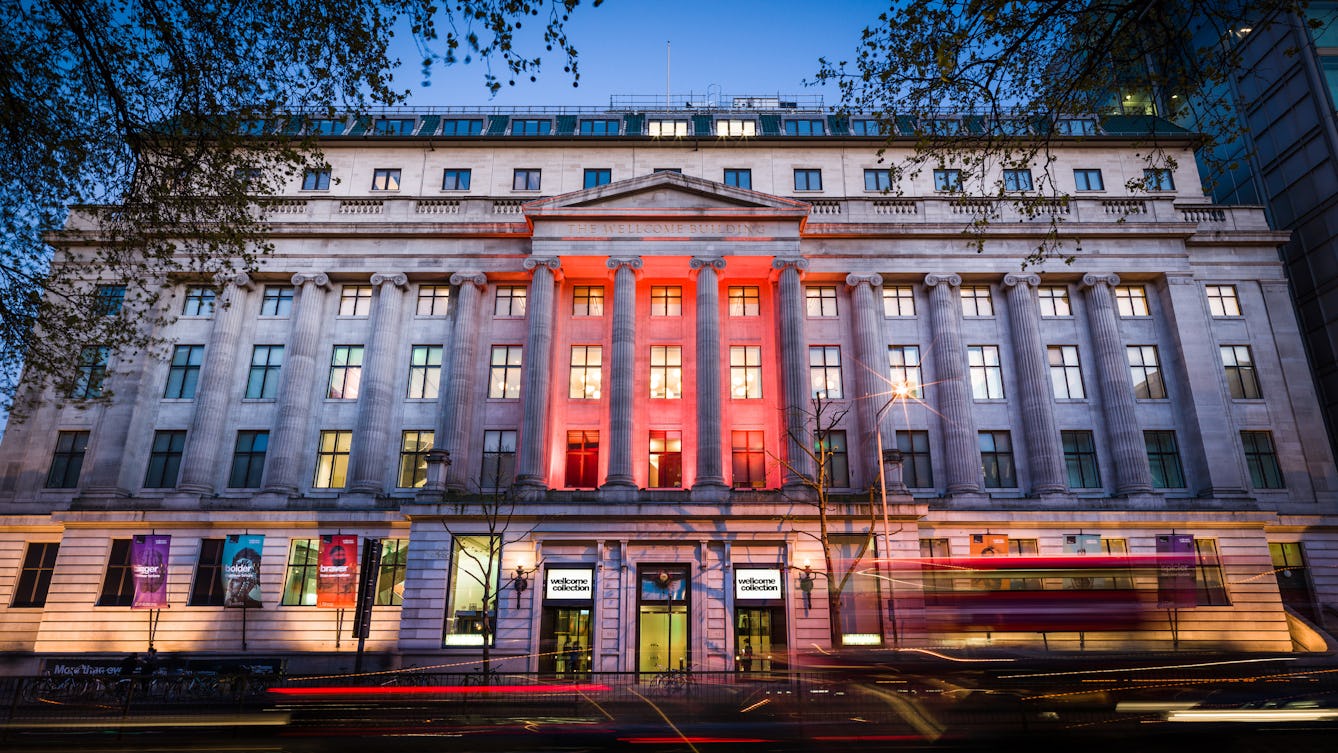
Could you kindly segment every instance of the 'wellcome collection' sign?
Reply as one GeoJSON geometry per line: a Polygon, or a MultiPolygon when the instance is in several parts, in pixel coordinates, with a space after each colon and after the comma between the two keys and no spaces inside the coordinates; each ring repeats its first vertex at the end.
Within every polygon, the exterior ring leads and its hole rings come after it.
{"type": "Polygon", "coordinates": [[[781,571],[777,569],[741,569],[736,571],[735,581],[736,599],[743,600],[778,599],[782,598],[782,586],[781,571]]]}
{"type": "Polygon", "coordinates": [[[552,600],[592,600],[593,588],[593,571],[589,569],[549,569],[546,573],[546,598],[552,600]]]}

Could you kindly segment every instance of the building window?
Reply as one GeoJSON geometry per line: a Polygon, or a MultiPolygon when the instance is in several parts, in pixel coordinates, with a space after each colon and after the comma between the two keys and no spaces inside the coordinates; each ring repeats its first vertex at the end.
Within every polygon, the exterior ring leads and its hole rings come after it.
{"type": "Polygon", "coordinates": [[[682,435],[680,431],[671,431],[651,430],[649,438],[649,449],[648,488],[682,488],[682,435]]]}
{"type": "Polygon", "coordinates": [[[916,315],[916,309],[913,288],[909,285],[884,285],[883,290],[883,300],[885,317],[910,317],[916,315]]]}
{"type": "Polygon", "coordinates": [[[1143,399],[1165,399],[1167,395],[1160,370],[1158,352],[1155,345],[1133,345],[1127,347],[1128,356],[1135,397],[1143,399]]]}
{"type": "Polygon", "coordinates": [[[483,122],[477,119],[445,119],[442,123],[441,135],[446,136],[474,136],[481,135],[483,122]]]}
{"type": "Polygon", "coordinates": [[[320,433],[315,474],[312,486],[319,489],[334,488],[344,488],[346,485],[352,434],[350,430],[322,430],[320,433]]]}
{"type": "Polygon", "coordinates": [[[307,169],[304,174],[302,186],[302,190],[312,191],[319,190],[328,190],[330,186],[331,169],[307,169]]]}
{"type": "Polygon", "coordinates": [[[885,192],[890,190],[891,186],[891,181],[890,170],[886,169],[864,169],[864,187],[866,191],[875,192],[885,192]]]}
{"type": "Polygon", "coordinates": [[[569,398],[578,399],[599,400],[602,395],[602,345],[573,345],[571,349],[571,358],[569,382],[569,398]]]}
{"type": "Polygon", "coordinates": [[[73,399],[95,399],[101,396],[106,374],[109,349],[101,346],[81,348],[78,364],[78,374],[69,395],[73,399]]]}
{"type": "Polygon", "coordinates": [[[522,346],[512,345],[510,346],[493,346],[491,350],[488,398],[493,399],[519,399],[522,363],[522,346]]]}
{"type": "Polygon", "coordinates": [[[732,473],[732,487],[737,488],[764,488],[766,484],[765,473],[765,462],[764,431],[746,431],[731,431],[732,473]]]}
{"type": "Polygon", "coordinates": [[[342,135],[346,125],[344,120],[336,119],[321,118],[310,120],[307,126],[306,133],[311,135],[330,136],[342,135]]]}
{"type": "Polygon", "coordinates": [[[381,539],[381,554],[375,601],[375,606],[401,606],[403,602],[403,594],[406,576],[408,540],[396,538],[381,539]]]}
{"type": "Polygon", "coordinates": [[[1159,489],[1172,488],[1185,488],[1184,476],[1174,431],[1155,430],[1153,431],[1144,431],[1146,449],[1154,487],[1159,489]]]}
{"type": "Polygon", "coordinates": [[[716,135],[726,137],[752,137],[756,135],[756,121],[745,119],[722,119],[716,121],[716,135]]]}
{"type": "Polygon", "coordinates": [[[356,400],[359,395],[364,352],[364,345],[337,345],[333,347],[327,394],[327,399],[337,399],[356,400]]]}
{"type": "Polygon", "coordinates": [[[496,614],[501,569],[502,543],[500,538],[483,536],[455,536],[452,548],[448,597],[443,642],[443,646],[482,646],[495,636],[496,614]]]}
{"type": "Polygon", "coordinates": [[[810,346],[809,353],[810,376],[812,391],[811,397],[822,399],[843,399],[843,394],[841,373],[840,346],[810,346]]]}
{"type": "Polygon", "coordinates": [[[836,286],[814,286],[806,286],[805,290],[806,302],[806,315],[810,317],[838,317],[837,294],[836,286]]]}
{"type": "Polygon", "coordinates": [[[760,315],[760,290],[758,286],[729,286],[727,292],[729,316],[734,317],[751,317],[760,315]]]}
{"type": "Polygon", "coordinates": [[[730,168],[725,168],[723,177],[725,185],[752,190],[751,169],[730,168]]]}
{"type": "Polygon", "coordinates": [[[407,394],[407,399],[434,399],[438,397],[443,348],[439,346],[429,345],[416,345],[411,347],[411,358],[407,394]]]}
{"type": "Polygon", "coordinates": [[[213,315],[215,306],[216,293],[214,289],[206,287],[187,287],[185,296],[182,315],[189,317],[209,317],[213,315]]]}
{"type": "Polygon", "coordinates": [[[582,120],[579,124],[579,131],[580,135],[598,135],[602,136],[611,135],[619,135],[620,129],[620,121],[615,119],[601,119],[597,120],[582,120]]]}
{"type": "Polygon", "coordinates": [[[760,353],[760,346],[730,346],[730,361],[731,399],[760,399],[762,395],[762,373],[760,353]]]}
{"type": "Polygon", "coordinates": [[[1230,395],[1234,399],[1261,399],[1262,395],[1253,361],[1250,347],[1245,345],[1225,345],[1220,347],[1220,351],[1230,395]]]}
{"type": "Polygon", "coordinates": [[[228,485],[231,488],[259,488],[261,485],[267,450],[269,431],[242,430],[237,432],[228,485]]]}
{"type": "Polygon", "coordinates": [[[685,137],[689,134],[688,121],[684,120],[650,120],[647,124],[647,135],[651,137],[685,137]]]}
{"type": "Polygon", "coordinates": [[[1235,285],[1209,285],[1205,288],[1211,316],[1216,317],[1241,317],[1241,311],[1235,285]]]}
{"type": "Polygon", "coordinates": [[[611,181],[611,169],[607,168],[588,168],[584,170],[583,188],[587,189],[609,184],[611,181]]]}
{"type": "Polygon", "coordinates": [[[1061,431],[1061,438],[1068,478],[1068,487],[1073,488],[1099,488],[1101,485],[1093,436],[1092,431],[1061,431]]]}
{"type": "Polygon", "coordinates": [[[960,289],[960,295],[963,317],[985,317],[994,316],[990,286],[985,285],[963,285],[960,289]]]}
{"type": "Polygon", "coordinates": [[[586,317],[601,317],[604,312],[604,288],[600,286],[573,286],[573,316],[586,317]]]}
{"type": "Polygon", "coordinates": [[[494,307],[494,316],[501,317],[524,317],[526,313],[527,289],[522,286],[501,285],[496,287],[494,307]]]}
{"type": "Polygon", "coordinates": [[[291,539],[290,550],[286,568],[284,588],[280,603],[283,606],[315,606],[317,599],[317,573],[319,558],[319,539],[291,539]]]}
{"type": "Polygon", "coordinates": [[[1006,431],[981,431],[978,436],[982,467],[986,488],[1015,488],[1017,484],[1014,467],[1010,433],[1006,431]]]}
{"type": "Polygon", "coordinates": [[[891,345],[889,349],[889,360],[891,389],[897,396],[918,399],[922,398],[921,386],[923,382],[920,349],[918,345],[891,345]]]}
{"type": "Polygon", "coordinates": [[[938,192],[958,192],[962,190],[961,170],[957,169],[935,169],[933,172],[934,186],[934,190],[938,192]]]}
{"type": "Polygon", "coordinates": [[[290,286],[264,286],[260,315],[267,317],[286,317],[290,315],[292,305],[294,297],[294,288],[290,286]]]}
{"type": "Polygon", "coordinates": [[[93,306],[93,314],[103,316],[115,316],[120,312],[123,306],[126,293],[126,285],[99,285],[96,290],[93,306]]]}
{"type": "Polygon", "coordinates": [[[204,350],[204,345],[175,345],[163,398],[168,399],[193,399],[196,391],[204,350]]]}
{"type": "Polygon", "coordinates": [[[822,177],[820,169],[794,169],[794,191],[822,191],[822,177]]]}
{"type": "Polygon", "coordinates": [[[650,356],[650,399],[678,399],[682,397],[682,346],[652,346],[650,356]]]}
{"type": "Polygon", "coordinates": [[[934,488],[928,431],[921,430],[896,431],[896,444],[902,455],[903,482],[910,488],[934,488]]]}
{"type": "Polygon", "coordinates": [[[816,444],[815,452],[822,461],[828,488],[848,488],[850,484],[846,435],[845,430],[830,430],[819,433],[819,438],[816,444]]]}
{"type": "Polygon", "coordinates": [[[442,190],[455,191],[466,191],[470,189],[472,174],[472,169],[465,169],[456,168],[452,169],[444,169],[443,173],[442,190]]]}
{"type": "Polygon", "coordinates": [[[133,602],[134,586],[131,558],[131,539],[113,539],[103,580],[96,606],[131,606],[133,602]]]}
{"type": "Polygon", "coordinates": [[[1049,318],[1070,317],[1072,313],[1068,290],[1065,286],[1040,286],[1038,290],[1039,307],[1042,317],[1049,318]]]}
{"type": "Polygon", "coordinates": [[[415,312],[417,316],[445,316],[449,314],[450,287],[445,285],[419,285],[415,312]]]}
{"type": "Polygon", "coordinates": [[[401,169],[374,169],[371,191],[397,191],[400,189],[401,169]]]}
{"type": "Polygon", "coordinates": [[[1055,121],[1055,129],[1057,133],[1067,136],[1082,136],[1095,135],[1097,132],[1097,124],[1093,119],[1087,118],[1062,118],[1055,121]]]}
{"type": "Polygon", "coordinates": [[[480,485],[482,489],[501,490],[510,487],[513,482],[517,448],[517,432],[513,430],[485,430],[480,485]]]}
{"type": "Polygon", "coordinates": [[[377,119],[373,124],[373,134],[383,136],[405,136],[412,135],[416,124],[415,119],[409,118],[407,119],[377,119]]]}
{"type": "Polygon", "coordinates": [[[1252,489],[1285,489],[1285,481],[1282,474],[1271,432],[1267,431],[1241,431],[1240,435],[1244,449],[1244,453],[1251,479],[1252,489]]]}
{"type": "Polygon", "coordinates": [[[511,135],[518,136],[550,135],[551,131],[552,121],[545,119],[513,119],[511,122],[511,135]]]}
{"type": "Polygon", "coordinates": [[[1225,580],[1215,540],[1194,538],[1196,561],[1196,577],[1197,605],[1202,606],[1229,606],[1230,602],[1225,585],[1225,580]]]}
{"type": "Polygon", "coordinates": [[[1116,286],[1115,293],[1117,312],[1119,316],[1124,318],[1149,316],[1149,308],[1145,288],[1140,285],[1130,285],[1126,286],[1116,286]]]}
{"type": "Polygon", "coordinates": [[[255,345],[253,352],[244,396],[248,399],[276,399],[280,373],[283,363],[284,345],[255,345]]]}
{"type": "Polygon", "coordinates": [[[887,135],[887,131],[877,120],[867,119],[857,119],[851,121],[851,134],[857,136],[882,136],[887,135]]]}
{"type": "Polygon", "coordinates": [[[565,480],[565,486],[569,488],[577,488],[592,489],[597,487],[599,440],[599,432],[592,430],[575,430],[567,432],[567,442],[565,480]]]}
{"type": "Polygon", "coordinates": [[[176,486],[187,432],[183,430],[155,431],[144,483],[144,488],[172,488],[176,486]]]}
{"type": "Polygon", "coordinates": [[[86,431],[60,431],[57,436],[57,440],[46,482],[46,488],[70,489],[77,487],[85,455],[90,432],[86,431]]]}
{"type": "Polygon", "coordinates": [[[676,317],[682,315],[682,288],[678,286],[652,286],[650,294],[650,316],[671,316],[676,317]]]}
{"type": "Polygon", "coordinates": [[[1143,171],[1144,175],[1144,182],[1145,190],[1150,191],[1171,191],[1175,190],[1171,170],[1163,168],[1159,169],[1146,169],[1143,171]]]}
{"type": "Polygon", "coordinates": [[[525,169],[515,169],[513,175],[513,190],[518,191],[539,191],[541,186],[541,170],[534,168],[527,168],[525,169]]]}
{"type": "Polygon", "coordinates": [[[1073,169],[1076,191],[1100,191],[1104,190],[1104,185],[1101,170],[1097,169],[1073,169]]]}
{"type": "Polygon", "coordinates": [[[434,442],[434,432],[430,430],[404,430],[402,434],[397,488],[418,488],[426,485],[428,464],[427,455],[434,442]]]}
{"type": "Polygon", "coordinates": [[[53,573],[59,547],[59,542],[32,542],[27,544],[23,560],[10,606],[14,608],[39,608],[44,607],[53,573]]]}
{"type": "Polygon", "coordinates": [[[339,308],[339,316],[350,317],[366,317],[370,315],[372,292],[372,287],[361,285],[343,285],[341,288],[339,308]]]}
{"type": "Polygon", "coordinates": [[[979,345],[981,346],[968,346],[967,350],[973,399],[980,400],[1003,399],[1005,395],[998,346],[979,345]]]}
{"type": "Polygon", "coordinates": [[[1085,399],[1077,345],[1052,345],[1047,348],[1053,392],[1056,399],[1085,399]]]}
{"type": "Polygon", "coordinates": [[[793,120],[785,120],[783,126],[785,135],[790,136],[821,136],[825,135],[825,128],[822,119],[795,119],[793,120]]]}
{"type": "Polygon", "coordinates": [[[1010,191],[1028,191],[1033,190],[1033,183],[1031,171],[1028,169],[1005,169],[1003,172],[1003,181],[1005,190],[1010,191]]]}

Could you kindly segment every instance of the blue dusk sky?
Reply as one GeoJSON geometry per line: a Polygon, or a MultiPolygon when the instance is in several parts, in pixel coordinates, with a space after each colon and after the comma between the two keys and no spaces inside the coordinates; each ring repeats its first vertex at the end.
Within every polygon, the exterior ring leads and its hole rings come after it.
{"type": "MultiPolygon", "coordinates": [[[[822,56],[839,61],[853,59],[863,29],[888,8],[888,0],[839,0],[824,2],[785,0],[677,0],[665,3],[648,0],[607,0],[597,9],[583,2],[570,19],[567,33],[579,52],[580,86],[575,89],[558,53],[546,53],[537,83],[523,79],[490,97],[483,80],[485,68],[478,63],[434,68],[429,87],[422,86],[417,51],[406,37],[395,49],[403,64],[395,77],[400,88],[411,88],[409,104],[417,106],[489,106],[508,107],[542,105],[607,106],[611,95],[658,96],[662,102],[666,87],[666,41],[671,45],[670,83],[673,95],[720,93],[731,95],[820,95],[827,106],[835,105],[840,97],[835,87],[804,87],[804,80],[812,80],[822,56]]],[[[529,38],[524,51],[543,53],[542,45],[529,38]]],[[[537,32],[542,17],[536,17],[533,24],[537,32]]]]}

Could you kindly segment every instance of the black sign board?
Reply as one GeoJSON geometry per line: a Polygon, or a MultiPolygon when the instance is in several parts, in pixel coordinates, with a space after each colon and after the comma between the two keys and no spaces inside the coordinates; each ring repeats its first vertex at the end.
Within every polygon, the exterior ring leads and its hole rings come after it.
{"type": "Polygon", "coordinates": [[[381,539],[365,538],[364,543],[359,580],[358,593],[351,637],[365,639],[369,636],[373,608],[376,596],[377,583],[381,559],[381,539]]]}

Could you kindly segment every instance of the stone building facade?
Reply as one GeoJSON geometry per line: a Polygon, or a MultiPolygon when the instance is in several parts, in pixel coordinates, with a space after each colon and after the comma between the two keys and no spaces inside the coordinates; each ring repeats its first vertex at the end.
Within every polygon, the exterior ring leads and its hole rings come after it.
{"type": "MultiPolygon", "coordinates": [[[[313,664],[352,650],[347,610],[316,607],[322,536],[353,535],[382,554],[367,649],[398,663],[476,663],[485,615],[496,625],[493,654],[507,669],[552,670],[774,669],[831,642],[826,579],[848,573],[837,640],[858,646],[1017,644],[1072,648],[1203,646],[1289,651],[1311,627],[1338,622],[1338,483],[1277,250],[1280,240],[1257,208],[1212,206],[1202,197],[1187,137],[1167,137],[1178,167],[1139,192],[1125,186],[1143,175],[1135,141],[1111,127],[1056,142],[1051,172],[1072,199],[1025,212],[1031,172],[1017,168],[1017,201],[963,200],[950,166],[888,192],[881,137],[863,121],[750,103],[750,109],[419,114],[316,122],[331,170],[309,173],[269,210],[275,249],[252,275],[170,282],[164,356],[111,365],[112,403],[85,408],[57,396],[0,444],[0,649],[22,658],[142,651],[150,631],[160,652],[273,655],[313,664]],[[1136,629],[947,630],[925,621],[925,581],[897,563],[974,554],[973,536],[1005,537],[1012,556],[1061,556],[1078,535],[1114,554],[1156,554],[1160,536],[1192,536],[1196,600],[1175,610],[1152,609],[1136,629]],[[263,535],[257,608],[225,609],[220,585],[228,536],[263,535]],[[165,610],[132,609],[133,535],[170,534],[165,610]],[[1042,239],[1054,214],[1075,259],[1022,270],[1019,260],[1042,239]],[[830,574],[811,488],[815,417],[827,478],[830,574]],[[992,217],[980,252],[961,233],[982,212],[992,217]]],[[[1025,587],[1062,592],[1074,580],[1051,573],[1025,587]]],[[[1125,586],[1146,596],[1158,585],[1139,572],[1125,586]]]]}

